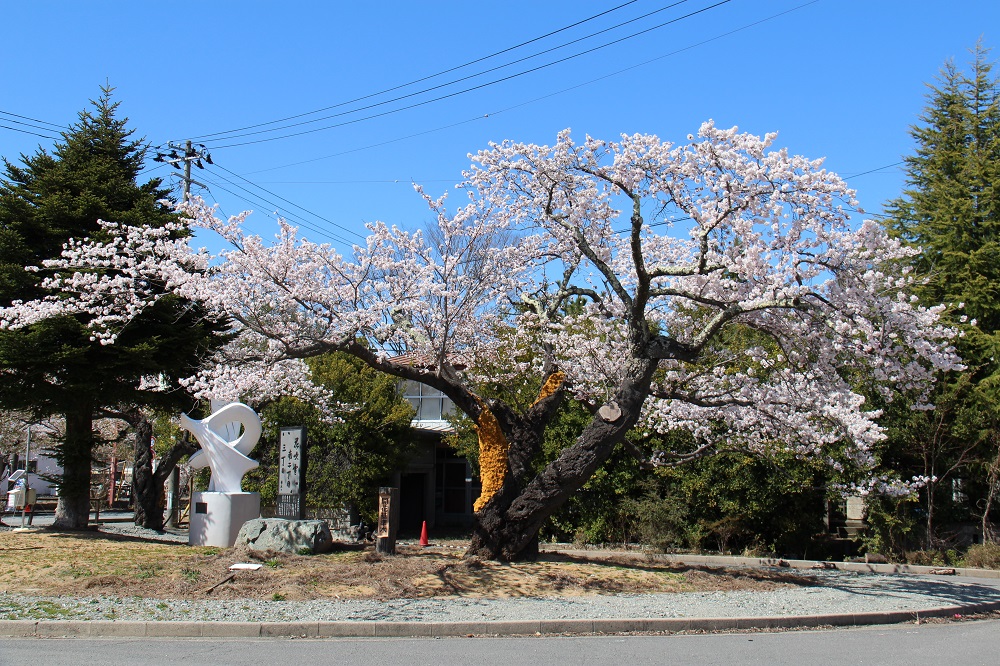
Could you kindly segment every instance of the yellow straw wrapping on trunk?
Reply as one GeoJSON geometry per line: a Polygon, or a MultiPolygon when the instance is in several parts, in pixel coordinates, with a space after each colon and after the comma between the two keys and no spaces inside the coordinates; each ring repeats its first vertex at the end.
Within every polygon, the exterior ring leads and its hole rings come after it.
{"type": "MultiPolygon", "coordinates": [[[[500,428],[496,418],[480,399],[481,412],[477,424],[479,447],[480,476],[482,484],[481,494],[474,504],[474,511],[478,512],[501,488],[508,472],[508,457],[509,444],[500,428]]],[[[541,389],[535,404],[556,392],[563,383],[565,376],[561,371],[551,375],[541,389]]]]}

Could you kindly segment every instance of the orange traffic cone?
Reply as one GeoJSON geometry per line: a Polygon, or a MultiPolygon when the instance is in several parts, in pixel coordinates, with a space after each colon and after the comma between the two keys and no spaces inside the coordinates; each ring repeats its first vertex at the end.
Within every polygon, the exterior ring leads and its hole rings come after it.
{"type": "Polygon", "coordinates": [[[423,547],[429,546],[428,534],[427,525],[426,521],[423,521],[419,545],[423,547]]]}

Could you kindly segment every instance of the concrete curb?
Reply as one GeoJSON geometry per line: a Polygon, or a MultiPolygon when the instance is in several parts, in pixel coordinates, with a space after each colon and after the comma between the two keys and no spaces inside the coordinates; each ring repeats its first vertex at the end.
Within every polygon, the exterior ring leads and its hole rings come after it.
{"type": "Polygon", "coordinates": [[[283,638],[434,637],[585,634],[709,632],[743,630],[804,628],[826,626],[845,627],[918,622],[922,619],[974,614],[1000,610],[999,602],[940,607],[917,610],[794,616],[750,617],[574,619],[507,621],[431,622],[335,621],[331,622],[206,622],[172,621],[0,620],[0,637],[113,637],[126,638],[149,637],[191,638],[200,637],[225,638],[283,638]]]}
{"type": "Polygon", "coordinates": [[[900,564],[887,564],[856,562],[840,562],[773,558],[649,553],[638,551],[612,551],[557,548],[543,548],[542,552],[549,554],[562,554],[572,557],[604,558],[611,557],[622,557],[639,561],[649,561],[668,562],[678,564],[695,564],[717,566],[763,567],[786,567],[796,569],[825,569],[868,573],[891,574],[931,575],[944,570],[955,571],[946,575],[987,579],[1000,579],[1000,570],[979,569],[943,566],[931,566],[900,564]]]}

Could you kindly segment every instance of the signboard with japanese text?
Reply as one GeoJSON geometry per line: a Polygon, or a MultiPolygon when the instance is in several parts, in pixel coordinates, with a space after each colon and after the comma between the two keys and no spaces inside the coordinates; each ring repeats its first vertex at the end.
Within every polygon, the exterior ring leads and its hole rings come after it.
{"type": "Polygon", "coordinates": [[[291,519],[302,519],[304,506],[306,459],[306,429],[302,427],[289,427],[280,429],[279,469],[277,513],[279,517],[291,519]]]}

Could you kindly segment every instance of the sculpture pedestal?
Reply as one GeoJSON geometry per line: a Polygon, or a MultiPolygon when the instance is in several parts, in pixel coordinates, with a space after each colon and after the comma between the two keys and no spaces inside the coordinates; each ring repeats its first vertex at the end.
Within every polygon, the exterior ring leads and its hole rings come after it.
{"type": "Polygon", "coordinates": [[[240,529],[245,522],[260,517],[260,493],[237,492],[196,492],[192,494],[190,517],[189,545],[218,546],[228,548],[234,545],[240,529]]]}

